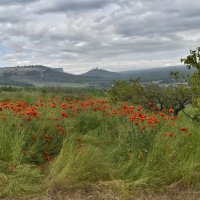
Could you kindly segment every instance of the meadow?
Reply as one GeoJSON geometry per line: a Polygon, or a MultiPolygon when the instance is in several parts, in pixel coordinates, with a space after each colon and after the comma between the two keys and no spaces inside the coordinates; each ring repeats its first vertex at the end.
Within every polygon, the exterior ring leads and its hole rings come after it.
{"type": "Polygon", "coordinates": [[[171,109],[159,111],[157,107],[153,107],[153,111],[145,110],[142,106],[129,102],[111,102],[108,92],[98,91],[89,91],[85,89],[75,90],[28,90],[17,89],[0,92],[0,198],[34,198],[38,196],[58,195],[55,199],[64,199],[62,194],[59,198],[60,191],[66,195],[80,190],[87,194],[91,194],[97,199],[134,199],[138,191],[166,191],[171,188],[181,191],[189,190],[198,191],[200,187],[200,143],[199,124],[187,118],[182,113],[177,117],[173,117],[171,109]]]}

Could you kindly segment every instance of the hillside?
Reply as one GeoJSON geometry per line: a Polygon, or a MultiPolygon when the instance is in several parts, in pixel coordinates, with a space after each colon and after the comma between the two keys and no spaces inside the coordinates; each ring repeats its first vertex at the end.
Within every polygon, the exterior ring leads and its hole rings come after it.
{"type": "Polygon", "coordinates": [[[140,78],[140,81],[144,82],[149,81],[156,81],[161,80],[166,83],[169,82],[170,82],[171,79],[169,75],[171,71],[178,71],[181,73],[179,74],[185,75],[190,74],[194,72],[194,69],[188,69],[184,66],[173,66],[169,67],[164,67],[147,69],[133,70],[127,71],[113,72],[102,69],[95,68],[81,75],[83,76],[100,77],[112,80],[119,80],[117,79],[129,80],[130,78],[137,79],[135,78],[140,78]]]}
{"type": "Polygon", "coordinates": [[[149,69],[136,70],[117,72],[113,72],[102,69],[97,69],[99,68],[92,69],[85,73],[81,75],[75,75],[63,72],[62,68],[57,69],[44,66],[40,65],[30,65],[32,66],[12,67],[8,67],[0,68],[0,85],[25,86],[56,86],[73,87],[71,86],[80,87],[86,87],[90,86],[95,87],[107,87],[111,85],[114,80],[128,80],[131,78],[140,78],[141,81],[156,81],[161,80],[164,82],[170,82],[169,73],[172,71],[180,71],[181,74],[189,74],[194,72],[194,70],[190,70],[182,66],[169,67],[149,69]]]}
{"type": "Polygon", "coordinates": [[[92,69],[87,72],[81,75],[84,76],[90,76],[101,77],[109,79],[122,79],[126,77],[122,74],[121,73],[108,71],[103,69],[95,68],[96,69],[92,69]]]}
{"type": "Polygon", "coordinates": [[[14,67],[10,67],[0,68],[0,84],[3,85],[27,86],[36,86],[51,85],[51,86],[55,85],[59,85],[66,86],[65,84],[69,84],[70,83],[74,84],[95,85],[93,84],[99,85],[107,83],[107,82],[104,78],[100,77],[88,76],[74,75],[62,72],[59,68],[59,70],[40,65],[31,65],[33,66],[14,67]]]}
{"type": "Polygon", "coordinates": [[[169,77],[170,72],[173,71],[177,71],[181,72],[179,73],[185,75],[187,74],[190,74],[194,72],[194,69],[188,69],[184,66],[172,66],[168,67],[164,67],[148,69],[134,70],[118,72],[121,74],[125,75],[126,77],[139,78],[140,78],[141,81],[150,81],[163,80],[164,82],[168,82],[170,78],[169,77]]]}

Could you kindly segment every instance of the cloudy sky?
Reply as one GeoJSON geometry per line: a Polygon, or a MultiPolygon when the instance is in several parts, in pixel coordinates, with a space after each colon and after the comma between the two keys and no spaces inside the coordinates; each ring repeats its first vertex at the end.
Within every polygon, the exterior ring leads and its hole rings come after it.
{"type": "Polygon", "coordinates": [[[66,72],[75,73],[81,73],[98,66],[98,67],[114,71],[175,65],[180,65],[180,58],[188,54],[190,49],[200,46],[200,0],[86,0],[0,0],[0,66],[10,66],[36,64],[40,64],[52,67],[63,67],[66,72]]]}

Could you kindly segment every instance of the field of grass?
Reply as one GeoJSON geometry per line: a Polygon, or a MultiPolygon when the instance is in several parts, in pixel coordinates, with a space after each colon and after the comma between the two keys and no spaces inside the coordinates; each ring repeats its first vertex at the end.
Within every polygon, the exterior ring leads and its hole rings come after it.
{"type": "Polygon", "coordinates": [[[79,90],[77,93],[57,92],[25,91],[0,92],[0,198],[9,198],[47,198],[48,194],[54,196],[54,199],[65,199],[63,195],[72,195],[71,199],[86,199],[87,195],[94,199],[145,199],[146,192],[152,195],[157,192],[162,196],[163,192],[169,189],[175,189],[179,191],[198,191],[200,187],[200,136],[199,125],[182,115],[177,118],[173,117],[170,111],[158,112],[156,108],[154,112],[146,111],[140,106],[125,102],[110,102],[107,95],[100,97],[99,92],[94,93],[88,92],[89,95],[84,95],[79,90]],[[80,197],[73,197],[74,191],[78,191],[75,195],[80,194],[80,197]]]}

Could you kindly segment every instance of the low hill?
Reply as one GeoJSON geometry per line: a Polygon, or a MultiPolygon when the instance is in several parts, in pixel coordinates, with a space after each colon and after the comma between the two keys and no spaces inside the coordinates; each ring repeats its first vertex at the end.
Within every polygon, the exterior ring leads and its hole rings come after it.
{"type": "Polygon", "coordinates": [[[96,69],[92,69],[87,72],[81,75],[84,76],[90,76],[101,77],[109,79],[122,79],[126,77],[122,74],[121,73],[108,71],[103,69],[95,68],[96,69]]]}

